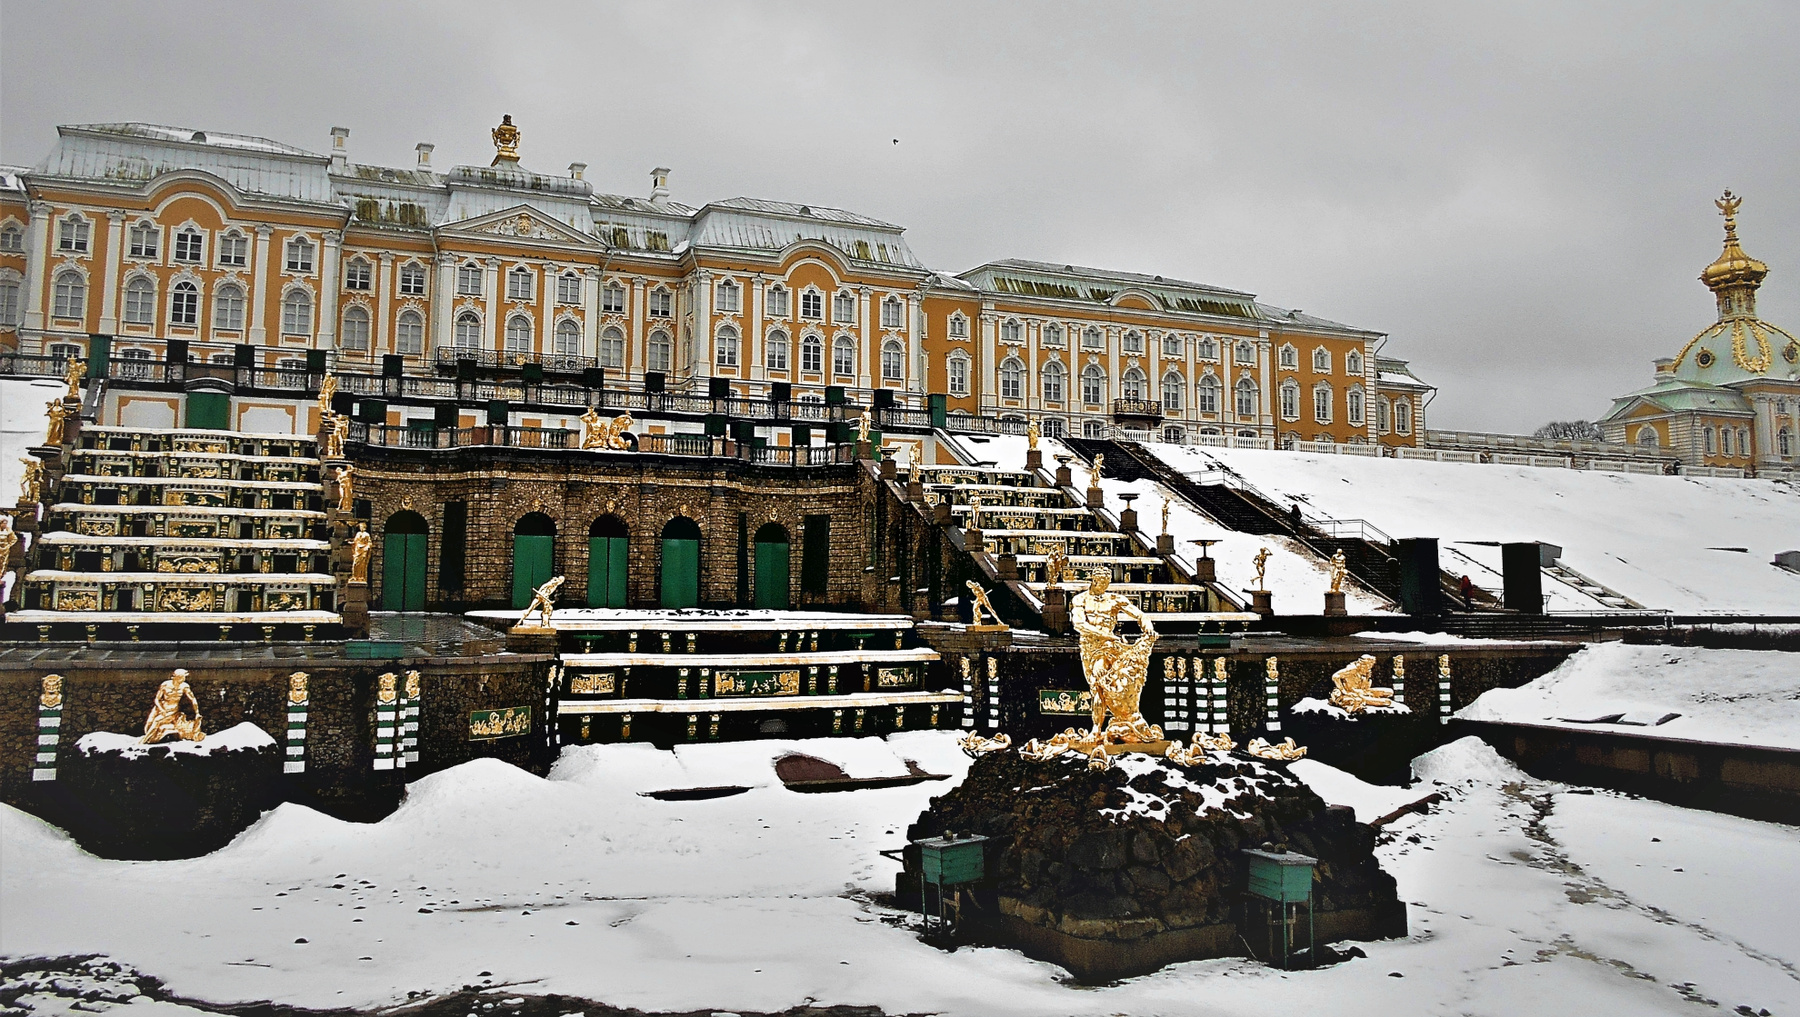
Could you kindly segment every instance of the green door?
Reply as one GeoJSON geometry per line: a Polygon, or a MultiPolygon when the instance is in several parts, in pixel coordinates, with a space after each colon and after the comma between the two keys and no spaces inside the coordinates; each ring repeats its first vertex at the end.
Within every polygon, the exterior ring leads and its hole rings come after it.
{"type": "Polygon", "coordinates": [[[775,523],[769,523],[758,529],[755,535],[754,552],[754,574],[755,580],[754,607],[761,609],[786,610],[790,605],[789,596],[790,564],[788,535],[785,528],[775,523]]]}
{"type": "Polygon", "coordinates": [[[512,595],[513,607],[521,609],[530,604],[534,590],[551,579],[552,571],[554,536],[545,535],[515,534],[513,550],[513,586],[512,595]]]}
{"type": "Polygon", "coordinates": [[[588,589],[588,606],[621,608],[626,606],[627,590],[627,537],[590,536],[589,541],[588,589]]]}
{"type": "Polygon", "coordinates": [[[665,526],[661,535],[662,541],[660,591],[661,606],[665,608],[689,608],[699,606],[699,588],[700,528],[694,520],[684,517],[675,517],[665,526]]]}
{"type": "Polygon", "coordinates": [[[385,611],[420,611],[424,610],[426,573],[427,535],[422,533],[387,532],[384,537],[382,570],[382,606],[385,611]]]}
{"type": "Polygon", "coordinates": [[[198,391],[189,393],[186,399],[187,427],[199,429],[229,429],[230,397],[227,393],[198,391]]]}

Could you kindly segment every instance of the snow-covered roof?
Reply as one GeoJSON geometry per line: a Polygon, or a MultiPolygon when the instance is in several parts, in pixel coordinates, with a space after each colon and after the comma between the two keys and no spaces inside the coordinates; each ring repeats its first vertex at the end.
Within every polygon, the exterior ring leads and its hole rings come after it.
{"type": "Polygon", "coordinates": [[[155,142],[190,144],[264,154],[312,158],[324,158],[318,154],[260,137],[136,122],[104,124],[70,125],[59,127],[59,132],[82,132],[155,142]]]}
{"type": "Polygon", "coordinates": [[[1288,309],[1257,301],[1256,307],[1261,316],[1280,324],[1291,324],[1310,328],[1357,332],[1376,335],[1381,333],[1313,315],[1298,309],[1288,309]]]}
{"type": "Polygon", "coordinates": [[[221,178],[242,193],[323,204],[334,201],[328,158],[260,138],[143,124],[59,126],[57,143],[42,161],[30,171],[30,176],[105,182],[138,187],[168,173],[192,169],[221,178]]]}

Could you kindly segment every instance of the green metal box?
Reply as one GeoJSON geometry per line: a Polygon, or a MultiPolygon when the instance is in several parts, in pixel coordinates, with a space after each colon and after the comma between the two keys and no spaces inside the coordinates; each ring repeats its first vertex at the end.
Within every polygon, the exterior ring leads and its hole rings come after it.
{"type": "Polygon", "coordinates": [[[946,886],[979,881],[985,877],[985,836],[972,835],[953,839],[942,837],[917,841],[921,854],[922,877],[925,883],[946,886]]]}
{"type": "Polygon", "coordinates": [[[1248,892],[1268,900],[1281,903],[1310,902],[1311,896],[1315,858],[1291,852],[1273,852],[1257,850],[1244,850],[1248,865],[1248,892]]]}

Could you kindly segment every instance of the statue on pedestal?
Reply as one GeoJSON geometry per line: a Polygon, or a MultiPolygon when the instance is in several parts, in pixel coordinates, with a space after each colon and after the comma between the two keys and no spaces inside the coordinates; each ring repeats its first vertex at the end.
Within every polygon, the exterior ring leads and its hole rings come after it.
{"type": "Polygon", "coordinates": [[[5,573],[13,550],[19,542],[19,538],[13,527],[13,520],[10,514],[0,513],[0,573],[5,573]]]}
{"type": "Polygon", "coordinates": [[[972,611],[972,623],[975,628],[992,627],[1005,627],[997,611],[993,606],[984,588],[972,579],[965,583],[973,598],[972,611]],[[982,622],[983,611],[992,618],[992,626],[984,626],[982,622]]]}
{"type": "Polygon", "coordinates": [[[1070,729],[1043,742],[1033,739],[1019,750],[1027,759],[1044,760],[1072,751],[1088,755],[1090,767],[1103,768],[1109,765],[1109,747],[1138,745],[1166,751],[1162,729],[1144,720],[1138,703],[1157,634],[1148,616],[1123,596],[1109,592],[1111,575],[1102,569],[1091,573],[1089,589],[1074,597],[1069,618],[1079,637],[1080,654],[1091,697],[1092,728],[1084,733],[1070,729]],[[1138,639],[1129,642],[1115,630],[1121,616],[1138,622],[1143,631],[1138,639]]]}
{"type": "Polygon", "coordinates": [[[64,375],[68,386],[66,397],[77,401],[81,400],[81,383],[87,373],[86,364],[77,357],[69,357],[64,375]]]}
{"type": "Polygon", "coordinates": [[[352,558],[350,583],[367,585],[368,580],[370,556],[372,547],[372,537],[369,533],[366,524],[359,524],[358,530],[351,539],[351,548],[352,558]]]}
{"type": "Polygon", "coordinates": [[[60,445],[65,441],[66,424],[69,419],[76,416],[78,411],[69,407],[61,400],[49,400],[46,405],[47,429],[45,445],[60,445]]]}
{"type": "Polygon", "coordinates": [[[338,511],[347,513],[353,511],[354,491],[354,467],[347,463],[338,469],[336,477],[338,504],[338,511]]]}
{"type": "Polygon", "coordinates": [[[1028,444],[1028,451],[1038,451],[1041,432],[1037,419],[1033,418],[1028,423],[1026,433],[1028,444]]]}
{"type": "Polygon", "coordinates": [[[857,429],[858,433],[857,440],[859,444],[869,444],[873,428],[872,415],[870,409],[864,408],[857,421],[857,429]]]}
{"type": "Polygon", "coordinates": [[[1253,558],[1256,575],[1256,591],[1261,592],[1267,592],[1265,580],[1267,563],[1272,554],[1265,545],[1253,558]]]}
{"type": "Polygon", "coordinates": [[[554,609],[554,597],[565,581],[565,576],[556,576],[534,590],[531,601],[518,619],[516,626],[527,626],[533,614],[538,613],[540,620],[538,624],[542,627],[549,627],[554,609]]]}
{"type": "Polygon", "coordinates": [[[24,466],[24,474],[22,478],[19,505],[38,503],[41,499],[44,470],[44,465],[42,461],[33,457],[20,459],[24,466]]]}
{"type": "Polygon", "coordinates": [[[1335,594],[1341,594],[1347,573],[1347,564],[1345,554],[1340,550],[1333,555],[1330,561],[1330,583],[1329,592],[1335,594]]]}
{"type": "Polygon", "coordinates": [[[322,417],[321,431],[323,439],[321,459],[339,459],[344,457],[344,447],[345,435],[348,425],[348,419],[345,414],[326,412],[322,417]]]}
{"type": "Polygon", "coordinates": [[[177,669],[160,686],[155,695],[152,708],[145,722],[142,744],[158,744],[170,735],[176,735],[183,740],[196,742],[204,739],[197,699],[187,681],[189,672],[184,669],[177,669]],[[192,708],[191,716],[184,712],[184,707],[192,708]]]}

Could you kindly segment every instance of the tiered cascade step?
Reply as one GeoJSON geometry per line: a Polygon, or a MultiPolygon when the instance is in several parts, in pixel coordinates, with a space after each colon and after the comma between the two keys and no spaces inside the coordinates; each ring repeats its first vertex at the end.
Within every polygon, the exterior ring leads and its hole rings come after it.
{"type": "Polygon", "coordinates": [[[11,624],[36,626],[39,639],[49,639],[58,626],[76,626],[91,640],[97,626],[129,626],[129,638],[195,635],[182,629],[211,625],[226,639],[237,625],[256,626],[239,637],[270,639],[276,627],[301,627],[290,635],[310,639],[319,626],[338,623],[320,465],[311,440],[294,436],[196,430],[147,430],[89,427],[64,460],[65,472],[52,483],[39,540],[34,543],[20,598],[24,609],[9,616],[11,624]]]}
{"type": "MultiPolygon", "coordinates": [[[[659,743],[750,738],[777,735],[862,735],[953,726],[961,691],[933,688],[931,665],[940,658],[935,651],[919,645],[908,617],[771,611],[679,611],[558,610],[550,620],[562,644],[561,728],[566,741],[651,741],[659,743]]],[[[475,612],[489,621],[511,621],[503,612],[475,612]]]]}

